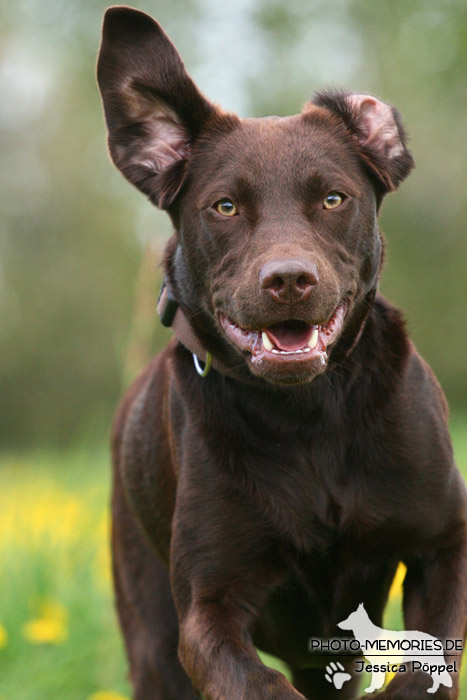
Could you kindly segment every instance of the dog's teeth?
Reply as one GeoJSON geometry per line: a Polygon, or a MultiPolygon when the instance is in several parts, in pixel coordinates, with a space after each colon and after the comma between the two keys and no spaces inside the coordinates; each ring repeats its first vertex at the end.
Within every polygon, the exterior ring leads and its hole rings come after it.
{"type": "Polygon", "coordinates": [[[315,328],[312,333],[310,339],[307,344],[310,349],[314,349],[316,347],[318,339],[318,330],[319,329],[315,328]]]}
{"type": "Polygon", "coordinates": [[[268,336],[265,332],[262,332],[262,340],[264,348],[268,351],[272,351],[274,346],[273,345],[268,336]]]}

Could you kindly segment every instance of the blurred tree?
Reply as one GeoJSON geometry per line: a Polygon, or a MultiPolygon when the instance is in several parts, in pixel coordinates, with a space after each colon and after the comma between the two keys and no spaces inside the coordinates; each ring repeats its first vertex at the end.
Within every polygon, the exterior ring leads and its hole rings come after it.
{"type": "MultiPolygon", "coordinates": [[[[102,15],[107,3],[100,0],[18,0],[14,3],[0,3],[0,186],[0,388],[4,409],[0,426],[2,444],[63,443],[87,435],[102,437],[118,399],[125,365],[125,383],[148,354],[149,345],[156,350],[168,337],[158,326],[155,334],[141,319],[152,314],[159,275],[157,263],[170,229],[166,217],[150,206],[110,165],[106,151],[104,126],[94,73],[102,15]],[[139,274],[143,251],[150,251],[139,274]]],[[[412,147],[418,167],[396,197],[389,197],[383,208],[382,226],[389,244],[382,289],[406,311],[413,337],[441,380],[454,409],[462,406],[467,388],[467,368],[462,351],[467,339],[463,302],[466,297],[465,174],[464,116],[466,103],[464,70],[467,55],[466,4],[458,0],[440,0],[436,4],[415,0],[381,0],[377,4],[363,0],[240,0],[220,4],[210,0],[144,0],[137,6],[157,17],[179,48],[191,73],[210,98],[244,115],[295,113],[313,90],[331,84],[378,95],[399,107],[412,137],[412,147]]]]}

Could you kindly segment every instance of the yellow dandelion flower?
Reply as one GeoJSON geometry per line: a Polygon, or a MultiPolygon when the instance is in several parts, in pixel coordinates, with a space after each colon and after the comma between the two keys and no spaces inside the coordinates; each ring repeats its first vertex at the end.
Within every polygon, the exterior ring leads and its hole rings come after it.
{"type": "Polygon", "coordinates": [[[0,649],[4,648],[8,643],[8,634],[4,626],[0,623],[0,649]]]}
{"type": "Polygon", "coordinates": [[[112,691],[100,691],[88,696],[87,700],[129,700],[129,698],[116,692],[112,691]]]}
{"type": "Polygon", "coordinates": [[[22,629],[23,635],[28,642],[35,644],[58,644],[64,642],[67,637],[67,630],[64,624],[57,620],[42,618],[31,620],[24,624],[22,629]]]}
{"type": "Polygon", "coordinates": [[[402,595],[402,588],[406,573],[407,570],[405,565],[400,561],[390,589],[389,596],[390,600],[401,597],[402,595]]]}
{"type": "Polygon", "coordinates": [[[38,475],[29,482],[11,483],[0,493],[0,541],[27,549],[35,549],[45,541],[55,545],[62,544],[66,546],[77,541],[84,530],[92,527],[92,512],[88,507],[85,498],[80,498],[54,483],[48,476],[38,475]]]}
{"type": "Polygon", "coordinates": [[[27,622],[23,625],[22,634],[30,642],[34,644],[59,644],[65,641],[68,636],[67,621],[68,623],[68,615],[66,610],[60,602],[49,599],[44,599],[38,606],[38,617],[27,622]]]}

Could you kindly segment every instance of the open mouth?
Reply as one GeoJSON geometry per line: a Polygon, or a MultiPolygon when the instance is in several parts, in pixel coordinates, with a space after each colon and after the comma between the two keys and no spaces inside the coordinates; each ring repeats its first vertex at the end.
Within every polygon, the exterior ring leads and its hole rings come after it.
{"type": "Polygon", "coordinates": [[[328,347],[336,340],[342,328],[344,319],[347,309],[347,304],[342,301],[325,324],[315,325],[299,320],[290,320],[268,326],[262,329],[254,330],[244,329],[225,315],[219,316],[222,326],[229,340],[240,350],[249,354],[250,361],[254,364],[259,364],[265,361],[272,362],[287,363],[305,362],[318,359],[322,365],[326,364],[328,347]]]}

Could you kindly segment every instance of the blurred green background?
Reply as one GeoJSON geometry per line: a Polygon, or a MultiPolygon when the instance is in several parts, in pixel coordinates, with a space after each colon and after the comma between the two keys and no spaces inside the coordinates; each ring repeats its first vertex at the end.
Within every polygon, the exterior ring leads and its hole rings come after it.
{"type": "MultiPolygon", "coordinates": [[[[156,322],[154,310],[160,276],[159,261],[170,230],[167,217],[154,209],[111,165],[106,150],[104,123],[94,75],[103,12],[109,3],[98,0],[0,0],[0,349],[1,443],[0,468],[3,498],[0,507],[0,700],[115,699],[129,693],[123,656],[112,613],[106,549],[108,470],[106,443],[112,414],[124,387],[169,336],[156,322]]],[[[387,257],[381,290],[405,311],[412,338],[439,378],[451,405],[455,446],[460,465],[467,473],[467,432],[465,428],[467,381],[465,303],[467,291],[465,217],[467,4],[462,0],[310,0],[236,0],[142,0],[137,5],[160,21],[179,49],[192,76],[208,97],[243,116],[296,113],[314,90],[330,85],[377,95],[401,109],[418,167],[398,193],[387,197],[380,222],[387,241],[387,257]]]]}

